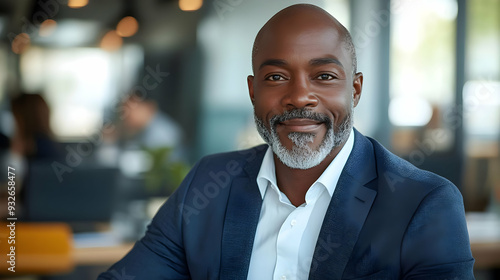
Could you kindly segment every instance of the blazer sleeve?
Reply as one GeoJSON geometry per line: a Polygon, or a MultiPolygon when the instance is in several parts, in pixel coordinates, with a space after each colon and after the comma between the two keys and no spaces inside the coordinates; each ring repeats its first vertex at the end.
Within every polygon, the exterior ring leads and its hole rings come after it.
{"type": "Polygon", "coordinates": [[[183,227],[184,199],[198,167],[198,163],[190,172],[179,187],[160,209],[151,222],[144,237],[136,243],[130,252],[122,259],[112,266],[105,272],[98,276],[98,280],[108,280],[149,279],[153,280],[160,279],[190,279],[183,243],[182,233],[183,227]]]}
{"type": "Polygon", "coordinates": [[[471,253],[462,197],[457,188],[453,184],[449,183],[436,188],[427,194],[421,202],[413,216],[404,236],[401,250],[403,279],[474,279],[473,268],[474,260],[471,253]]]}

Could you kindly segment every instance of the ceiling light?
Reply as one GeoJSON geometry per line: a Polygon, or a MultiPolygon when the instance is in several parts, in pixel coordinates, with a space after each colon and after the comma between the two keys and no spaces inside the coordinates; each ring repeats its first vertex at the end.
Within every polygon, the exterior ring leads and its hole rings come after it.
{"type": "Polygon", "coordinates": [[[71,8],[75,8],[75,9],[84,7],[85,6],[88,4],[88,0],[69,0],[68,2],[68,6],[71,8]]]}
{"type": "Polygon", "coordinates": [[[200,9],[203,3],[203,0],[179,0],[179,8],[184,11],[194,11],[200,9]]]}

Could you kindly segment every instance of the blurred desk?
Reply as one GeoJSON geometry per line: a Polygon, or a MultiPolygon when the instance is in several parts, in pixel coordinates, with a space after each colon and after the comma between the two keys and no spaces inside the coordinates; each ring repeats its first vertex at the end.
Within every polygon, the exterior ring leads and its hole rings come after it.
{"type": "MultiPolygon", "coordinates": [[[[74,260],[76,265],[111,265],[118,261],[130,251],[134,244],[132,243],[118,245],[107,247],[79,248],[74,248],[74,260]]],[[[471,247],[472,253],[475,259],[475,269],[500,268],[500,241],[496,242],[490,242],[486,243],[480,242],[472,242],[471,247]]]]}
{"type": "Polygon", "coordinates": [[[121,243],[119,239],[110,231],[105,231],[103,232],[98,232],[78,233],[74,235],[73,262],[78,266],[88,266],[97,265],[108,266],[113,264],[119,260],[129,252],[135,243],[121,243]]]}
{"type": "Polygon", "coordinates": [[[467,223],[471,245],[472,254],[476,261],[474,267],[476,269],[481,269],[500,268],[500,218],[497,214],[485,212],[468,212],[466,215],[467,223]]]}
{"type": "Polygon", "coordinates": [[[484,243],[476,243],[472,242],[471,245],[472,254],[475,259],[475,263],[474,268],[477,269],[481,269],[500,268],[500,241],[496,242],[484,243]]]}
{"type": "MultiPolygon", "coordinates": [[[[474,268],[479,269],[500,268],[500,218],[494,214],[488,213],[467,213],[467,220],[471,244],[472,254],[476,261],[474,268]]],[[[135,243],[127,243],[123,244],[113,244],[109,246],[87,247],[78,247],[74,248],[73,256],[75,265],[112,265],[128,253],[132,248],[135,243]]]]}
{"type": "Polygon", "coordinates": [[[112,265],[126,255],[132,248],[134,244],[132,243],[127,243],[118,245],[106,247],[75,248],[73,254],[74,261],[76,265],[86,266],[95,265],[112,265]]]}
{"type": "MultiPolygon", "coordinates": [[[[74,259],[75,265],[87,266],[96,265],[112,265],[128,253],[132,248],[134,244],[132,243],[128,243],[115,246],[106,247],[84,248],[74,248],[74,259]]],[[[471,243],[471,247],[472,253],[475,259],[475,269],[481,269],[500,268],[500,241],[495,243],[471,243]]]]}

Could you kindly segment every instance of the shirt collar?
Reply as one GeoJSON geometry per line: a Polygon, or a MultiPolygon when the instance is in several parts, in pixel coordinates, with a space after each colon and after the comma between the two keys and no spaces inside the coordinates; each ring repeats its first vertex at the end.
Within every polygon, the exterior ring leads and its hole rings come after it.
{"type": "MultiPolygon", "coordinates": [[[[351,128],[351,131],[347,141],[341,150],[313,185],[320,182],[327,190],[330,196],[333,196],[334,191],[342,171],[353,148],[354,144],[354,132],[351,128]]],[[[268,147],[257,177],[257,182],[262,199],[267,191],[267,187],[271,184],[276,189],[278,189],[277,184],[274,161],[272,148],[268,147]]]]}
{"type": "Polygon", "coordinates": [[[257,182],[262,198],[264,198],[265,193],[269,184],[273,185],[277,188],[277,182],[276,178],[274,161],[272,148],[269,146],[264,156],[263,161],[258,174],[257,178],[257,182]]]}

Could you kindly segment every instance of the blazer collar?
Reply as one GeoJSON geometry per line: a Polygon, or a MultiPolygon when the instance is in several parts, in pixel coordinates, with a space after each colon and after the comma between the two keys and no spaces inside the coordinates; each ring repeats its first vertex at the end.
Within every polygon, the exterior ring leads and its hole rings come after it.
{"type": "Polygon", "coordinates": [[[226,214],[223,231],[222,242],[220,279],[246,279],[250,262],[254,239],[262,204],[262,198],[258,188],[256,179],[266,150],[269,145],[263,145],[241,152],[245,159],[239,162],[243,165],[246,176],[235,178],[232,183],[227,205],[226,214]]]}
{"type": "Polygon", "coordinates": [[[341,175],[324,219],[317,242],[311,265],[309,279],[341,279],[344,270],[351,255],[353,248],[357,241],[359,233],[370,210],[372,204],[376,196],[376,191],[364,186],[377,177],[375,159],[373,147],[370,141],[356,130],[354,130],[355,136],[355,140],[354,147],[341,175]]]}

